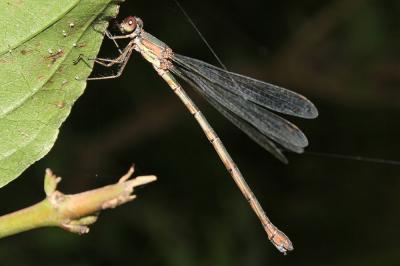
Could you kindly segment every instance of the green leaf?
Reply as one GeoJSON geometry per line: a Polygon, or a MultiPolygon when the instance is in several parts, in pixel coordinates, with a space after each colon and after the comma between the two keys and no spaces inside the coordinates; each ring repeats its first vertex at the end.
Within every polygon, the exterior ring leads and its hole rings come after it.
{"type": "Polygon", "coordinates": [[[2,0],[0,4],[0,188],[19,176],[25,169],[48,153],[54,144],[61,125],[69,114],[74,103],[83,92],[86,86],[86,79],[90,74],[94,62],[74,64],[80,53],[90,58],[95,58],[99,50],[103,38],[103,34],[108,25],[108,19],[115,17],[118,12],[118,2],[109,0],[2,0]]]}

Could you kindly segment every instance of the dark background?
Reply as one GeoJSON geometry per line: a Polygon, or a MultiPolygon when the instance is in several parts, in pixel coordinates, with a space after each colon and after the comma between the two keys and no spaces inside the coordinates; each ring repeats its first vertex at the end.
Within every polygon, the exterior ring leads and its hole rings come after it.
{"type": "MultiPolygon", "coordinates": [[[[81,237],[56,229],[40,229],[4,239],[0,243],[0,265],[284,265],[400,265],[399,166],[337,159],[306,154],[301,155],[287,154],[291,164],[283,165],[239,131],[186,86],[222,139],[270,217],[293,241],[295,249],[289,256],[282,256],[269,242],[262,228],[193,118],[148,63],[135,53],[121,79],[89,82],[86,92],[75,105],[69,118],[62,128],[54,149],[19,178],[3,189],[0,196],[2,213],[22,208],[41,200],[44,169],[50,167],[63,178],[61,191],[74,193],[114,182],[132,163],[136,164],[137,174],[156,174],[158,181],[137,191],[140,199],[111,211],[104,212],[89,234],[81,237]]],[[[349,0],[324,1],[316,0],[294,1],[246,0],[181,2],[209,42],[230,70],[278,84],[304,94],[316,104],[321,114],[316,120],[291,119],[304,130],[310,141],[308,151],[344,154],[399,160],[400,76],[399,1],[349,0]]],[[[144,21],[146,30],[166,42],[177,52],[216,64],[215,59],[172,1],[130,1],[122,5],[119,20],[129,14],[140,16],[144,21]]],[[[100,54],[107,57],[116,53],[107,41],[100,54]]],[[[106,75],[110,69],[96,68],[93,75],[106,75]]]]}

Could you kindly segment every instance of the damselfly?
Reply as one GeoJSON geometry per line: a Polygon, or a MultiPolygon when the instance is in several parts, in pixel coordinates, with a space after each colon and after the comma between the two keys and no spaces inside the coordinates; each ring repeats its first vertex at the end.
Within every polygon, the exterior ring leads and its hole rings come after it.
{"type": "Polygon", "coordinates": [[[270,111],[273,111],[304,118],[317,118],[318,112],[314,105],[303,96],[284,88],[224,70],[204,62],[175,53],[163,42],[143,30],[143,23],[140,18],[129,16],[118,25],[122,35],[112,36],[107,32],[107,36],[113,40],[124,39],[131,39],[116,59],[106,59],[98,58],[94,61],[108,68],[118,63],[119,67],[117,74],[108,76],[91,78],[87,80],[95,80],[115,78],[121,75],[133,51],[139,52],[154,68],[181,100],[195,118],[201,127],[239,188],[260,220],[270,240],[281,252],[285,253],[293,249],[292,243],[285,234],[272,224],[221,141],[202,113],[189,97],[175,78],[175,75],[187,82],[221,113],[256,142],[282,161],[287,162],[281,148],[299,153],[308,145],[308,140],[301,130],[291,123],[270,111]]]}

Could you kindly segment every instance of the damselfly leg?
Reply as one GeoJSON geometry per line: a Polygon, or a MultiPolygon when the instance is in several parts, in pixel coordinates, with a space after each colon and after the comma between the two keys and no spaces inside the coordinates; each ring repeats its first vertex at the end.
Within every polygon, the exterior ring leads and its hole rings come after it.
{"type": "Polygon", "coordinates": [[[120,54],[122,54],[122,51],[119,45],[116,40],[117,39],[112,38],[114,37],[107,29],[105,32],[105,36],[109,39],[113,41],[114,45],[116,46],[119,53],[120,54]]]}
{"type": "MultiPolygon", "coordinates": [[[[134,49],[134,43],[130,42],[121,52],[121,54],[117,57],[113,59],[106,58],[102,58],[88,59],[89,60],[93,60],[94,62],[106,67],[111,67],[115,65],[119,65],[118,68],[117,73],[106,76],[96,77],[91,77],[86,79],[89,80],[100,80],[118,78],[122,74],[131,55],[134,49]]],[[[82,54],[74,61],[74,65],[75,64],[82,60],[84,61],[83,55],[82,54]]]]}
{"type": "Polygon", "coordinates": [[[117,57],[112,59],[108,58],[89,58],[85,59],[83,54],[80,54],[78,58],[74,62],[74,65],[81,61],[90,60],[103,66],[107,67],[111,67],[117,64],[118,66],[117,73],[105,76],[97,77],[91,77],[86,80],[100,80],[118,78],[122,74],[125,67],[134,49],[135,44],[131,41],[125,46],[122,51],[116,40],[121,39],[128,39],[132,38],[128,35],[119,35],[113,36],[107,29],[104,34],[108,39],[112,40],[117,49],[119,53],[117,57]]]}

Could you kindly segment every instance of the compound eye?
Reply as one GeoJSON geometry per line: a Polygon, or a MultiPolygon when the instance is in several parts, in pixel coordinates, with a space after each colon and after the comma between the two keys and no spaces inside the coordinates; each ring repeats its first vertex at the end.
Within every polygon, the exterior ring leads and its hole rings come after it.
{"type": "Polygon", "coordinates": [[[133,32],[136,28],[138,23],[137,22],[136,18],[132,16],[129,16],[122,21],[120,25],[120,29],[122,33],[129,33],[133,32]]]}

